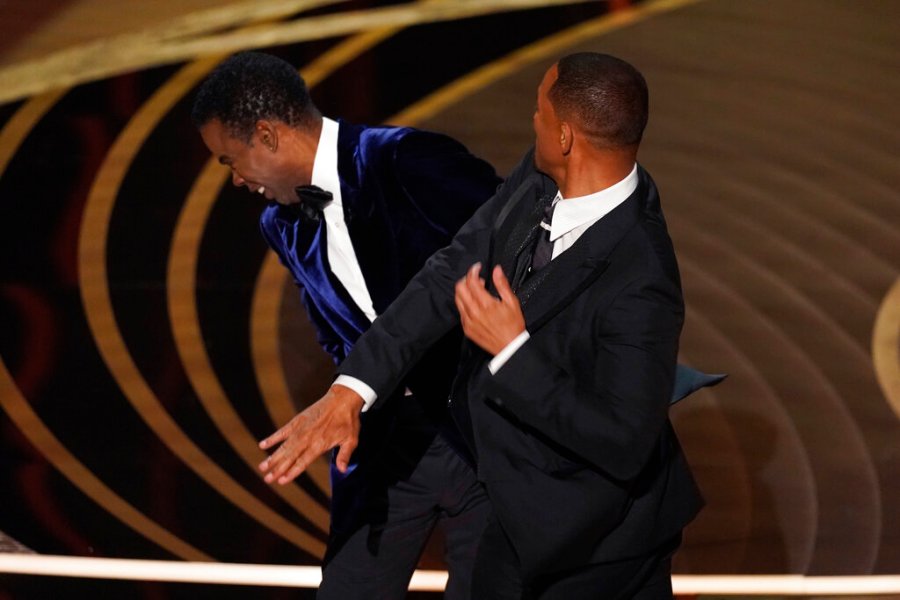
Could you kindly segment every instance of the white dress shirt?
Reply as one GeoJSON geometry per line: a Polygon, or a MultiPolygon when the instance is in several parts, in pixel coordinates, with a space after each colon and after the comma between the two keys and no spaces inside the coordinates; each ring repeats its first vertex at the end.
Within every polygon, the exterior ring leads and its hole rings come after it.
{"type": "Polygon", "coordinates": [[[333,194],[332,199],[323,209],[323,215],[326,225],[327,252],[330,269],[347,291],[355,303],[372,323],[377,316],[349,235],[344,218],[338,168],[338,158],[337,147],[339,123],[324,117],[322,129],[312,170],[311,183],[333,194]]]}

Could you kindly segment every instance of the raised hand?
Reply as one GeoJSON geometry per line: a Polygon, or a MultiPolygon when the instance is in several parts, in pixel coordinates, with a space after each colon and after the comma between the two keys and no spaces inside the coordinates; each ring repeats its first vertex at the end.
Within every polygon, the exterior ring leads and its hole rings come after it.
{"type": "Polygon", "coordinates": [[[456,285],[455,292],[455,302],[460,314],[461,323],[465,335],[483,349],[492,355],[496,355],[514,339],[525,330],[525,323],[520,304],[500,266],[495,266],[492,273],[493,282],[500,296],[498,299],[487,291],[484,280],[479,277],[480,263],[476,263],[456,285]]]}

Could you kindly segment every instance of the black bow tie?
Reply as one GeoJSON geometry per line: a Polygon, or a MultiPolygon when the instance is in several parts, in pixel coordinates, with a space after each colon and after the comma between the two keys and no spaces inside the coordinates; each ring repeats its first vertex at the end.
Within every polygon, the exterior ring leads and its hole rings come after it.
{"type": "Polygon", "coordinates": [[[301,216],[311,221],[318,221],[324,207],[332,200],[333,196],[331,192],[326,191],[319,187],[314,185],[308,185],[295,188],[296,193],[300,201],[300,203],[289,205],[300,212],[301,216]]]}

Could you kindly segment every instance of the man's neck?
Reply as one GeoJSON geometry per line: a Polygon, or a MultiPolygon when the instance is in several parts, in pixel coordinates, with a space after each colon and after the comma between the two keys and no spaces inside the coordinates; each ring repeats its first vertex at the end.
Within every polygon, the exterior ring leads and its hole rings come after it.
{"type": "Polygon", "coordinates": [[[297,185],[308,185],[311,180],[315,156],[317,152],[322,128],[321,120],[309,128],[288,127],[283,140],[289,150],[291,163],[295,165],[297,172],[301,177],[297,185]]]}
{"type": "Polygon", "coordinates": [[[583,152],[571,152],[562,173],[556,182],[563,198],[569,198],[585,196],[602,190],[612,186],[627,177],[634,167],[636,159],[636,152],[618,150],[614,151],[595,150],[583,152]]]}
{"type": "Polygon", "coordinates": [[[305,136],[311,145],[312,151],[314,156],[318,149],[318,146],[323,126],[323,119],[320,117],[308,130],[304,130],[305,136]]]}

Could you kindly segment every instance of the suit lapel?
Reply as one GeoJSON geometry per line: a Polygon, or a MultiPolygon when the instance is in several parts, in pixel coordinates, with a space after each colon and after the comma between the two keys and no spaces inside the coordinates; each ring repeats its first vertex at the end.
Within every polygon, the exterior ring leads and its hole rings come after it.
{"type": "MultiPolygon", "coordinates": [[[[346,289],[331,271],[328,258],[327,245],[327,232],[324,218],[315,223],[292,212],[290,216],[281,217],[280,228],[283,241],[282,248],[291,249],[286,256],[297,265],[290,271],[298,278],[321,313],[326,314],[337,313],[347,322],[352,323],[357,335],[366,329],[369,324],[368,319],[352,299],[346,289]]],[[[349,343],[355,342],[355,338],[345,340],[349,343]]]]}
{"type": "MultiPolygon", "coordinates": [[[[285,220],[282,232],[285,248],[294,248],[291,259],[298,263],[299,269],[291,269],[302,281],[308,295],[314,298],[316,306],[325,315],[337,314],[346,322],[351,323],[357,335],[368,328],[369,320],[355,302],[339,279],[332,273],[328,257],[326,227],[324,219],[314,223],[294,213],[285,220]]],[[[339,123],[338,169],[341,186],[341,197],[345,221],[349,224],[356,216],[355,211],[359,203],[357,199],[359,191],[358,178],[352,159],[355,148],[358,144],[360,128],[339,123]]],[[[355,341],[355,337],[345,340],[351,344],[355,341]]]]}
{"type": "Polygon", "coordinates": [[[556,192],[555,187],[544,185],[543,178],[539,173],[535,173],[524,182],[511,197],[505,208],[498,217],[495,226],[494,247],[499,251],[496,255],[499,263],[514,289],[518,287],[524,276],[528,266],[528,257],[538,231],[538,225],[542,216],[542,209],[544,201],[551,201],[556,192]]]}
{"type": "Polygon", "coordinates": [[[591,254],[587,244],[579,245],[580,239],[571,248],[527,280],[517,292],[525,318],[527,329],[532,333],[541,327],[558,312],[572,301],[605,271],[609,264],[608,260],[591,254]]]}
{"type": "Polygon", "coordinates": [[[527,280],[517,292],[529,331],[533,332],[542,326],[600,277],[610,264],[609,255],[621,239],[639,220],[646,194],[646,182],[642,179],[634,193],[625,201],[585,231],[575,244],[527,280]]]}
{"type": "Polygon", "coordinates": [[[389,168],[374,162],[381,159],[381,153],[373,150],[392,142],[393,132],[388,131],[378,134],[361,126],[339,121],[338,150],[338,167],[344,216],[353,249],[376,313],[381,314],[403,287],[404,282],[398,280],[397,262],[391,253],[396,250],[391,243],[391,235],[388,223],[391,216],[385,212],[386,208],[380,196],[391,192],[385,186],[385,182],[373,188],[370,183],[372,176],[367,174],[369,170],[380,173],[389,168]],[[367,131],[367,138],[363,140],[363,131],[367,131]]]}

